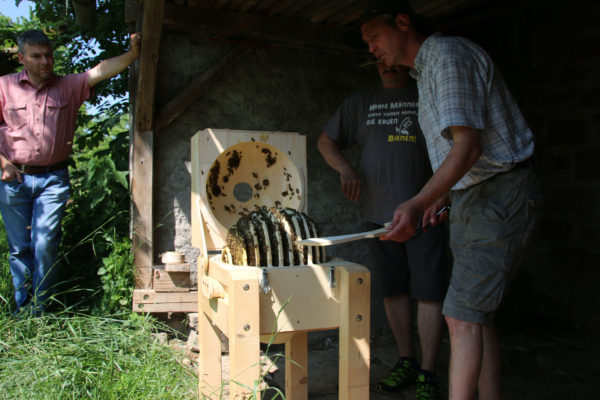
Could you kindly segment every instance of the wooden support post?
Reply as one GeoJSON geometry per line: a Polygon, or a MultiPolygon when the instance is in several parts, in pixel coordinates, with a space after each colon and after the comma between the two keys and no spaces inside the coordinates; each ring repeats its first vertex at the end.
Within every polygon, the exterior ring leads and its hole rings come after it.
{"type": "Polygon", "coordinates": [[[153,110],[159,47],[163,23],[164,5],[164,0],[144,1],[144,7],[142,27],[142,43],[137,85],[135,114],[134,118],[130,168],[132,172],[131,177],[134,263],[140,272],[150,268],[153,264],[153,139],[153,110]]]}
{"type": "Polygon", "coordinates": [[[205,313],[199,310],[198,333],[198,345],[201,350],[199,356],[199,388],[200,398],[217,399],[221,399],[222,383],[222,361],[221,350],[220,333],[217,327],[213,325],[210,319],[205,313]]]}
{"type": "Polygon", "coordinates": [[[339,337],[339,400],[361,400],[369,398],[370,338],[370,275],[368,271],[357,265],[337,269],[340,283],[340,314],[339,337]]]}
{"type": "MultiPolygon", "coordinates": [[[[230,361],[230,381],[229,386],[231,399],[248,399],[252,394],[247,388],[254,388],[260,376],[261,371],[260,364],[259,293],[259,284],[255,271],[246,271],[233,275],[228,290],[229,307],[228,312],[228,330],[230,361]]],[[[252,399],[260,400],[260,393],[257,393],[257,397],[252,399]]]]}
{"type": "Polygon", "coordinates": [[[307,331],[301,331],[293,334],[285,344],[285,395],[287,400],[308,400],[308,335],[307,331]]]}
{"type": "Polygon", "coordinates": [[[164,8],[165,0],[144,1],[144,7],[142,29],[142,38],[139,73],[138,78],[138,89],[136,107],[136,126],[139,131],[149,131],[153,128],[154,99],[156,83],[156,76],[164,14],[164,8]]]}
{"type": "Polygon", "coordinates": [[[153,131],[142,132],[134,128],[134,133],[131,152],[132,176],[131,180],[133,232],[132,239],[132,249],[134,253],[134,262],[136,266],[137,280],[143,280],[142,276],[152,275],[153,255],[153,145],[153,131]]]}

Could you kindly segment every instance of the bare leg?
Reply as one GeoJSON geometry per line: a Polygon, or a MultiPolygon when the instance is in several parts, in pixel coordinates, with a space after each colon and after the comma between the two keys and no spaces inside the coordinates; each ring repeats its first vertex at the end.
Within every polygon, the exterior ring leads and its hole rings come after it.
{"type": "Polygon", "coordinates": [[[446,321],[448,325],[450,338],[451,347],[449,381],[449,400],[471,400],[474,398],[480,373],[482,367],[483,351],[483,336],[481,324],[463,321],[447,316],[446,321]]]}
{"type": "Polygon", "coordinates": [[[399,357],[414,357],[414,348],[412,342],[412,313],[410,299],[408,294],[388,297],[384,297],[384,304],[386,315],[396,342],[399,354],[399,357]]]}
{"type": "Polygon", "coordinates": [[[492,323],[491,325],[482,325],[483,339],[483,359],[481,371],[478,383],[478,392],[480,400],[500,400],[500,351],[498,337],[495,327],[492,323]]]}
{"type": "Polygon", "coordinates": [[[435,372],[437,358],[439,351],[443,327],[442,302],[434,302],[418,301],[418,307],[417,322],[422,355],[421,364],[421,368],[428,371],[435,372]]]}

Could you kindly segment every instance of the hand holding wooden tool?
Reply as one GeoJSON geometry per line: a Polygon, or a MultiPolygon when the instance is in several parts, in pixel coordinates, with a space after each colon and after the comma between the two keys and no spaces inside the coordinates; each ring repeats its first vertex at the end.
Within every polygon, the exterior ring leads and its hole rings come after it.
{"type": "MultiPolygon", "coordinates": [[[[308,246],[326,246],[348,242],[362,239],[373,238],[381,236],[387,232],[387,227],[390,223],[388,222],[381,228],[369,231],[357,233],[317,238],[309,238],[302,240],[296,241],[297,244],[308,246]]],[[[418,227],[415,233],[411,238],[413,238],[421,233],[429,227],[429,223],[428,225],[418,227]]],[[[443,206],[436,214],[438,216],[444,212],[450,210],[450,206],[443,206]]]]}

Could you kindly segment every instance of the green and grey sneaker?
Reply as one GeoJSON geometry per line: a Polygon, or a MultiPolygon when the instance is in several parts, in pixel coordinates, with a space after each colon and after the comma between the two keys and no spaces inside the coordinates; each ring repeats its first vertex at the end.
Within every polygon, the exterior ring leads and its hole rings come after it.
{"type": "Polygon", "coordinates": [[[404,358],[399,360],[397,364],[392,369],[387,377],[381,380],[374,385],[373,389],[379,392],[384,392],[391,393],[396,392],[407,386],[415,383],[417,376],[417,372],[418,368],[415,359],[404,358]]]}
{"type": "Polygon", "coordinates": [[[421,371],[419,371],[416,381],[417,385],[415,396],[415,400],[438,400],[438,387],[434,374],[425,374],[421,371]]]}

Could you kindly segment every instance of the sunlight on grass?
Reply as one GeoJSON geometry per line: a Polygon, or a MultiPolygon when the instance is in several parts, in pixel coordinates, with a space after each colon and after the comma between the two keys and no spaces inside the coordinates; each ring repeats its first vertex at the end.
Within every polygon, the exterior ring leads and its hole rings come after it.
{"type": "Polygon", "coordinates": [[[0,399],[57,399],[96,399],[100,400],[151,399],[195,399],[197,395],[197,374],[194,370],[179,363],[183,356],[157,340],[155,334],[170,329],[160,325],[151,318],[132,314],[116,315],[112,317],[101,317],[70,312],[58,312],[33,318],[25,316],[14,317],[11,312],[14,308],[12,283],[8,263],[8,247],[4,228],[0,225],[0,399]]]}
{"type": "Polygon", "coordinates": [[[13,318],[10,314],[2,313],[0,319],[0,398],[8,399],[192,399],[197,397],[197,376],[194,370],[179,364],[182,355],[157,341],[153,334],[157,332],[157,324],[150,319],[133,314],[123,319],[97,317],[86,315],[49,314],[35,318],[13,318]]]}

